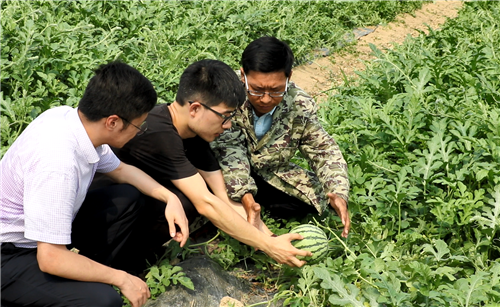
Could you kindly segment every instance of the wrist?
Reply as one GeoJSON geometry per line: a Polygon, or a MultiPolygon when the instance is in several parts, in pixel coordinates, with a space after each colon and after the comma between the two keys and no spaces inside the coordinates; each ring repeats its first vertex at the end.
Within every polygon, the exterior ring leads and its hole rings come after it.
{"type": "Polygon", "coordinates": [[[275,237],[264,235],[261,236],[264,237],[259,239],[260,246],[256,246],[258,249],[263,251],[264,252],[269,255],[269,252],[272,248],[275,245],[273,240],[274,238],[275,237]]]}
{"type": "Polygon", "coordinates": [[[113,270],[112,274],[110,274],[111,279],[109,283],[110,284],[117,287],[121,289],[125,284],[126,282],[128,273],[127,273],[124,271],[120,270],[112,269],[113,270]]]}

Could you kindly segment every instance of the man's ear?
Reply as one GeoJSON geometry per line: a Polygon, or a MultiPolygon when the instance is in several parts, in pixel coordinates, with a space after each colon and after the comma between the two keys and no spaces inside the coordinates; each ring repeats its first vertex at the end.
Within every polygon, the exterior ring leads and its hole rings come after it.
{"type": "Polygon", "coordinates": [[[194,117],[199,110],[201,106],[198,102],[194,102],[190,104],[189,105],[189,112],[190,116],[194,117]]]}
{"type": "Polygon", "coordinates": [[[240,67],[240,71],[241,75],[240,74],[240,79],[242,83],[245,83],[244,75],[245,75],[243,67],[240,67]]]}
{"type": "Polygon", "coordinates": [[[288,78],[289,82],[291,78],[293,73],[293,69],[292,71],[291,69],[290,74],[288,78]]]}
{"type": "Polygon", "coordinates": [[[105,125],[106,129],[111,130],[117,129],[119,127],[120,117],[116,115],[112,115],[105,118],[105,125]]]}

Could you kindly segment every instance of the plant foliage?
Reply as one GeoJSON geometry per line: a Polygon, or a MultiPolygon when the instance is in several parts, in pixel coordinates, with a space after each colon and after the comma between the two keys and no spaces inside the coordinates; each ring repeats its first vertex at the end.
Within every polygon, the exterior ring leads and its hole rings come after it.
{"type": "Polygon", "coordinates": [[[222,60],[235,69],[239,68],[239,61],[243,48],[253,40],[263,35],[275,35],[291,44],[298,61],[310,59],[315,48],[327,48],[333,50],[345,43],[346,35],[352,27],[389,21],[399,12],[409,12],[421,6],[421,2],[383,2],[377,3],[358,1],[345,2],[333,1],[153,1],[48,1],[1,0],[1,92],[0,96],[1,126],[1,157],[27,125],[40,113],[52,107],[62,105],[76,106],[95,68],[110,61],[119,59],[135,67],[153,82],[162,102],[173,102],[180,74],[191,63],[206,58],[222,60]]]}
{"type": "Polygon", "coordinates": [[[429,29],[430,33],[408,41],[392,50],[381,50],[371,46],[377,59],[348,84],[338,90],[321,110],[322,123],[338,142],[348,163],[351,186],[350,210],[353,223],[352,231],[347,241],[341,241],[336,226],[330,224],[336,217],[328,217],[319,223],[332,232],[331,258],[319,265],[306,267],[299,272],[301,278],[291,282],[281,294],[293,306],[500,306],[499,258],[500,254],[500,90],[500,2],[467,2],[458,18],[448,21],[440,31],[429,29]]]}

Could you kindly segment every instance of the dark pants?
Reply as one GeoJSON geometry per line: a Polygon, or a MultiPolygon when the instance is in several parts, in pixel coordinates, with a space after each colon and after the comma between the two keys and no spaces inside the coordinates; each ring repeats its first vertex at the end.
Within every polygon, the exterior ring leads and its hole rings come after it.
{"type": "Polygon", "coordinates": [[[252,172],[252,176],[257,186],[258,190],[254,200],[271,213],[269,217],[286,219],[295,218],[299,219],[304,217],[310,213],[317,214],[318,212],[313,206],[306,203],[277,189],[268,183],[258,175],[252,172]]]}
{"type": "MultiPolygon", "coordinates": [[[[3,243],[1,251],[1,292],[2,306],[122,306],[122,299],[118,292],[110,285],[98,283],[75,281],[51,275],[40,271],[36,257],[37,249],[18,248],[9,243],[3,243]]],[[[116,267],[124,263],[127,256],[124,252],[124,248],[131,235],[142,210],[144,202],[140,192],[135,188],[129,185],[116,185],[89,192],[73,223],[72,230],[72,244],[67,248],[74,247],[79,249],[81,254],[101,263],[112,267],[116,267]]]]}
{"type": "MultiPolygon", "coordinates": [[[[120,257],[114,262],[114,266],[132,273],[137,274],[146,269],[149,264],[153,265],[162,254],[158,254],[164,252],[162,245],[171,239],[168,222],[165,217],[165,211],[167,204],[163,202],[147,196],[143,195],[144,203],[143,209],[137,222],[130,239],[128,240],[123,248],[123,254],[128,255],[125,257],[120,257]]],[[[182,204],[189,223],[192,223],[199,214],[190,200],[178,189],[170,182],[167,182],[164,186],[177,196],[182,204]]],[[[91,191],[103,188],[117,185],[110,177],[97,173],[89,189],[91,191]]]]}

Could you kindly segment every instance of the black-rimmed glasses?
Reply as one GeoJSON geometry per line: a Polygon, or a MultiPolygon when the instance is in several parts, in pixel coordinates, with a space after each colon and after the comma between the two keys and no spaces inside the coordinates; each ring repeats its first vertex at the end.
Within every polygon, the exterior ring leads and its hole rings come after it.
{"type": "Polygon", "coordinates": [[[264,92],[252,90],[249,89],[247,78],[245,73],[244,75],[246,88],[247,93],[252,96],[261,97],[262,97],[266,94],[273,98],[279,98],[284,96],[288,87],[288,77],[286,80],[285,87],[285,91],[281,92],[264,92]]]}
{"type": "MultiPolygon", "coordinates": [[[[203,103],[199,102],[198,103],[207,109],[213,112],[223,119],[222,125],[223,125],[233,118],[237,113],[238,109],[236,109],[229,114],[231,115],[225,115],[215,110],[203,103]]],[[[196,101],[187,101],[191,104],[195,102],[196,101]]]]}
{"type": "Polygon", "coordinates": [[[137,135],[141,135],[145,133],[147,131],[148,127],[147,121],[143,121],[141,125],[139,126],[137,126],[132,123],[128,120],[118,115],[118,117],[122,119],[124,121],[133,126],[139,130],[139,132],[137,132],[137,135]]]}

